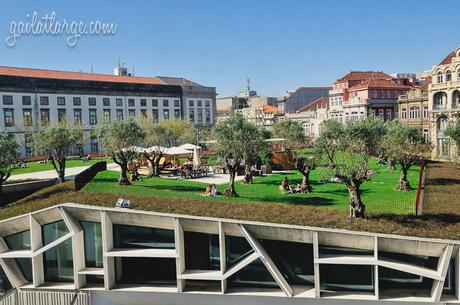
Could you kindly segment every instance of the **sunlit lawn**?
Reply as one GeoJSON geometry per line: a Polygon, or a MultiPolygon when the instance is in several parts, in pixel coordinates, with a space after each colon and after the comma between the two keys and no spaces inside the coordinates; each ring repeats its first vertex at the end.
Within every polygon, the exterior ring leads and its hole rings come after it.
{"type": "MultiPolygon", "coordinates": [[[[209,200],[214,201],[237,202],[251,204],[260,204],[266,202],[284,203],[298,205],[322,206],[342,210],[348,210],[348,190],[340,183],[320,182],[324,176],[322,169],[318,168],[312,172],[311,177],[314,192],[310,194],[282,194],[279,190],[280,181],[286,175],[294,185],[301,182],[301,174],[296,171],[288,174],[277,174],[261,177],[255,177],[253,185],[245,185],[241,182],[236,182],[236,191],[241,197],[237,198],[215,197],[205,197],[201,196],[207,185],[189,180],[178,180],[166,178],[155,178],[145,179],[140,182],[136,182],[131,186],[118,186],[117,181],[120,173],[108,171],[99,173],[82,191],[87,192],[104,192],[115,193],[121,196],[137,195],[142,196],[159,196],[183,198],[198,200],[209,200]]],[[[409,179],[413,190],[409,192],[399,192],[394,189],[399,177],[400,171],[389,172],[385,166],[379,167],[376,160],[372,158],[369,169],[377,171],[370,179],[362,185],[362,198],[366,206],[366,212],[407,214],[415,212],[415,200],[419,169],[418,165],[414,166],[409,173],[409,179]]],[[[224,192],[226,184],[218,185],[219,191],[224,192]]]]}
{"type": "MultiPolygon", "coordinates": [[[[35,162],[27,162],[28,168],[19,168],[14,170],[12,174],[13,175],[23,174],[28,173],[39,172],[43,171],[54,170],[54,169],[51,163],[44,163],[46,164],[35,162]]],[[[89,166],[96,163],[101,161],[105,161],[109,163],[112,162],[111,159],[103,158],[93,158],[92,160],[88,162],[84,162],[81,160],[69,160],[65,163],[67,168],[83,166],[89,166]]]]}

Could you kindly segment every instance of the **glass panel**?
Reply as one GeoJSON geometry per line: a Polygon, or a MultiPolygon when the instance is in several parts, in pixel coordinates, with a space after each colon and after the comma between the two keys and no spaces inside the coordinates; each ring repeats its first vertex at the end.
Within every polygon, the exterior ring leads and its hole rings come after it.
{"type": "Polygon", "coordinates": [[[103,267],[103,260],[102,239],[101,224],[93,222],[81,221],[81,224],[83,228],[84,236],[85,260],[85,266],[99,268],[103,267]]]}
{"type": "Polygon", "coordinates": [[[232,288],[233,287],[258,288],[279,288],[279,287],[265,266],[259,258],[257,260],[245,267],[244,268],[228,278],[228,287],[232,288]]]}
{"type": "Polygon", "coordinates": [[[348,265],[338,265],[332,264],[330,265],[320,265],[320,274],[321,290],[342,291],[370,292],[374,291],[374,266],[348,265]]]}
{"type": "Polygon", "coordinates": [[[170,230],[155,228],[143,227],[124,225],[117,225],[113,225],[114,237],[114,248],[150,248],[173,249],[175,248],[174,231],[170,230]]]}
{"type": "Polygon", "coordinates": [[[0,267],[0,296],[8,292],[8,291],[12,289],[12,286],[9,281],[1,266],[0,267]]]}
{"type": "Polygon", "coordinates": [[[31,282],[33,281],[32,270],[32,259],[28,258],[19,258],[15,259],[26,281],[31,282]]]}
{"type": "Polygon", "coordinates": [[[323,255],[374,255],[372,250],[367,250],[352,248],[341,247],[323,246],[319,245],[319,250],[320,256],[323,255]]]}
{"type": "Polygon", "coordinates": [[[428,278],[395,270],[382,267],[379,267],[379,287],[381,291],[392,289],[404,290],[408,292],[408,295],[412,295],[411,291],[417,290],[417,295],[426,297],[430,296],[433,283],[433,280],[428,278]]]}
{"type": "Polygon", "coordinates": [[[42,226],[43,244],[44,245],[46,245],[54,241],[63,236],[69,232],[63,220],[47,224],[42,226]]]}
{"type": "Polygon", "coordinates": [[[126,258],[116,258],[115,269],[117,283],[128,284],[144,284],[167,285],[176,285],[176,268],[175,259],[165,258],[135,258],[128,257],[126,258]]]}
{"type": "Polygon", "coordinates": [[[220,270],[219,235],[190,232],[184,232],[185,254],[185,261],[187,270],[220,270]]]}
{"type": "Polygon", "coordinates": [[[99,283],[104,283],[104,276],[100,275],[86,275],[86,283],[92,283],[90,284],[99,283]]]}
{"type": "Polygon", "coordinates": [[[225,236],[226,250],[226,266],[227,270],[236,264],[249,255],[254,252],[252,248],[249,244],[245,238],[232,236],[225,236]]]}
{"type": "Polygon", "coordinates": [[[395,260],[409,264],[411,264],[430,269],[435,270],[437,269],[438,261],[438,257],[422,256],[412,255],[396,253],[379,251],[379,258],[395,260]]]}
{"type": "Polygon", "coordinates": [[[13,234],[8,236],[4,237],[4,239],[7,245],[10,250],[29,250],[31,249],[30,238],[30,230],[27,230],[22,232],[13,234]]]}
{"type": "Polygon", "coordinates": [[[444,284],[443,290],[443,294],[451,295],[455,295],[456,291],[455,287],[456,287],[455,267],[455,259],[451,259],[449,265],[444,284]]]}
{"type": "Polygon", "coordinates": [[[73,267],[72,248],[72,244],[70,239],[69,239],[57,246],[45,252],[43,257],[44,273],[46,282],[73,282],[73,267]]]}
{"type": "Polygon", "coordinates": [[[272,259],[289,284],[294,285],[314,285],[313,245],[311,244],[270,240],[261,240],[260,242],[264,248],[269,254],[272,259]]]}

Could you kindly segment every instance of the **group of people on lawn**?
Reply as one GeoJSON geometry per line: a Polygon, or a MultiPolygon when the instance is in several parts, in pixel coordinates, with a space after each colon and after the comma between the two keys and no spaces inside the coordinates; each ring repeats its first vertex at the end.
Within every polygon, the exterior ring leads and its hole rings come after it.
{"type": "Polygon", "coordinates": [[[279,187],[280,191],[284,193],[291,194],[301,193],[302,191],[301,186],[302,185],[298,184],[294,187],[294,186],[290,184],[290,182],[287,176],[286,176],[282,179],[281,184],[279,187]]]}

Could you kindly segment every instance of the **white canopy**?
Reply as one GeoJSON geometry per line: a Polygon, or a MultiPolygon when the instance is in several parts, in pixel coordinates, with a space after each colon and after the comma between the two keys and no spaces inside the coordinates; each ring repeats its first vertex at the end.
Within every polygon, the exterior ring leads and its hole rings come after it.
{"type": "Polygon", "coordinates": [[[192,153],[191,151],[180,147],[170,147],[172,148],[167,148],[165,152],[163,152],[167,155],[173,155],[188,154],[192,153]]]}
{"type": "Polygon", "coordinates": [[[144,150],[148,153],[155,152],[159,152],[166,153],[168,149],[168,148],[160,146],[152,146],[144,150]]]}
{"type": "Polygon", "coordinates": [[[198,150],[202,148],[200,146],[188,143],[181,145],[178,147],[193,151],[194,149],[198,149],[198,150]]]}
{"type": "Polygon", "coordinates": [[[123,151],[133,151],[139,153],[141,153],[145,151],[146,149],[142,147],[136,146],[129,146],[131,147],[124,148],[123,151]]]}

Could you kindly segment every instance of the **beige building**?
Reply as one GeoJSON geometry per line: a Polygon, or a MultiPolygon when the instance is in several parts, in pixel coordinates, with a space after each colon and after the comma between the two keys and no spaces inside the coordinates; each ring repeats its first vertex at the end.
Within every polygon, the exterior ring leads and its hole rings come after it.
{"type": "Polygon", "coordinates": [[[432,153],[432,158],[437,159],[450,159],[458,156],[458,152],[455,144],[443,133],[449,124],[453,124],[458,120],[460,113],[460,48],[458,48],[452,52],[439,64],[432,67],[432,82],[428,89],[428,105],[431,112],[430,118],[431,142],[434,146],[432,153]]]}
{"type": "Polygon", "coordinates": [[[423,135],[426,142],[430,142],[430,126],[428,98],[428,88],[431,80],[427,80],[422,86],[410,89],[407,93],[399,96],[398,101],[398,118],[400,122],[409,125],[419,127],[423,131],[423,135]]]}
{"type": "Polygon", "coordinates": [[[285,114],[285,119],[290,119],[299,122],[304,130],[305,134],[306,135],[313,139],[318,138],[321,132],[322,127],[322,123],[327,120],[329,107],[329,96],[324,96],[314,101],[308,105],[300,109],[297,113],[289,114],[290,113],[285,114]]]}
{"type": "Polygon", "coordinates": [[[253,108],[246,108],[235,110],[238,114],[239,113],[245,117],[247,121],[251,122],[257,126],[267,128],[265,129],[270,130],[277,120],[278,114],[278,109],[279,108],[267,105],[257,107],[253,108]]]}

